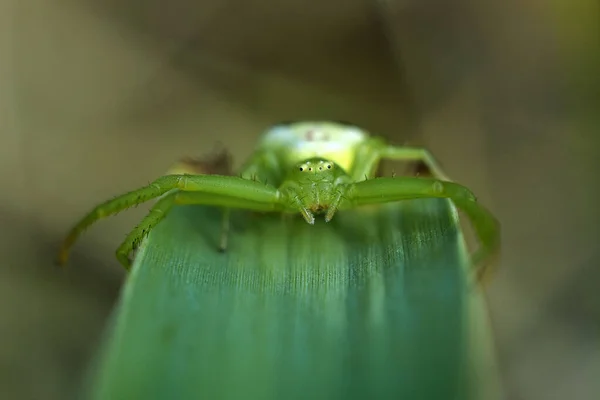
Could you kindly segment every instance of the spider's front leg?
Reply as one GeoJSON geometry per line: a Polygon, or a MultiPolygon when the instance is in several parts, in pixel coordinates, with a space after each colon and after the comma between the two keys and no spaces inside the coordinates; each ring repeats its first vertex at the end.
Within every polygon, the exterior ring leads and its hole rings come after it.
{"type": "Polygon", "coordinates": [[[263,212],[276,211],[281,208],[280,195],[277,189],[272,186],[262,183],[231,176],[209,175],[167,175],[159,178],[147,186],[112,199],[96,207],[83,218],[73,227],[63,243],[58,258],[59,265],[66,263],[70,249],[76,240],[86,228],[101,219],[160,196],[165,195],[154,205],[149,214],[128,236],[117,252],[117,256],[125,268],[129,268],[130,264],[128,254],[141,240],[166,214],[174,204],[190,204],[209,205],[263,212]]]}
{"type": "Polygon", "coordinates": [[[485,208],[479,203],[473,193],[465,187],[456,183],[438,179],[424,178],[405,177],[401,178],[377,178],[358,182],[350,187],[345,201],[341,205],[340,209],[372,204],[393,202],[403,200],[423,198],[446,198],[451,200],[457,208],[466,213],[470,220],[480,243],[480,248],[472,255],[472,262],[475,267],[482,267],[477,271],[478,278],[482,278],[487,263],[490,257],[497,253],[500,243],[500,226],[496,218],[485,208]]]}
{"type": "MultiPolygon", "coordinates": [[[[241,208],[256,211],[272,211],[272,207],[266,204],[254,202],[250,200],[220,195],[216,195],[199,192],[192,192],[177,190],[162,197],[151,209],[148,215],[142,220],[140,224],[133,229],[116,251],[117,258],[126,269],[130,269],[131,263],[129,256],[141,243],[141,242],[148,234],[168,213],[174,205],[221,205],[226,204],[233,208],[241,208]]],[[[226,216],[224,220],[223,227],[226,231],[228,227],[229,208],[225,208],[226,216]]],[[[224,231],[221,237],[220,250],[224,250],[223,238],[228,233],[224,231]]]]}

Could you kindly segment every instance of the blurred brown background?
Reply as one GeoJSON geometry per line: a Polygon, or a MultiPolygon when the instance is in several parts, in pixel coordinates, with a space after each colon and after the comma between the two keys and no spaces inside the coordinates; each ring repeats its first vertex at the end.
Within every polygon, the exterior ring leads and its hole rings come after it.
{"type": "Polygon", "coordinates": [[[123,272],[112,255],[121,238],[145,212],[142,207],[98,225],[81,240],[68,271],[58,271],[52,263],[57,243],[71,224],[97,202],[153,180],[182,155],[204,155],[220,142],[232,151],[239,166],[262,130],[276,121],[294,119],[348,119],[399,144],[407,142],[429,146],[455,180],[472,188],[503,222],[504,247],[502,264],[488,291],[502,373],[510,399],[594,399],[600,397],[600,297],[593,292],[600,286],[599,213],[600,7],[596,0],[556,1],[373,1],[241,0],[219,1],[15,0],[0,2],[0,394],[5,399],[71,399],[118,294],[123,272]]]}

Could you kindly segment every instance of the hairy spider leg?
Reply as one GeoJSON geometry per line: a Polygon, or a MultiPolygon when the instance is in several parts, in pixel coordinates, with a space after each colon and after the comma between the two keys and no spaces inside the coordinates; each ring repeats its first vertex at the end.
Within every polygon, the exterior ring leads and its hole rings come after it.
{"type": "Polygon", "coordinates": [[[485,267],[489,260],[497,251],[500,245],[499,222],[490,212],[479,203],[473,193],[465,187],[456,183],[433,178],[399,177],[397,178],[375,178],[359,182],[349,186],[344,202],[340,203],[340,208],[352,208],[357,206],[391,202],[410,199],[427,198],[446,198],[452,201],[456,207],[466,213],[470,220],[480,243],[479,248],[471,255],[471,260],[474,267],[482,266],[477,272],[477,278],[482,279],[485,267]]]}
{"type": "MultiPolygon", "coordinates": [[[[65,240],[60,250],[57,262],[62,265],[66,263],[70,249],[74,243],[87,227],[99,220],[150,200],[158,197],[172,190],[178,190],[184,192],[200,192],[206,194],[201,202],[194,204],[212,205],[252,210],[265,212],[282,210],[283,208],[279,191],[273,186],[260,182],[243,179],[239,177],[215,175],[166,175],[159,178],[147,186],[120,196],[99,205],[81,219],[71,230],[65,240]]],[[[167,199],[162,205],[167,204],[167,199]]]]}
{"type": "MultiPolygon", "coordinates": [[[[237,208],[250,209],[260,211],[271,211],[273,207],[265,207],[265,203],[255,202],[250,200],[228,196],[211,194],[202,192],[193,192],[187,191],[175,190],[161,197],[150,210],[149,214],[128,234],[126,238],[116,251],[116,255],[121,264],[128,270],[131,266],[131,262],[129,257],[130,253],[139,246],[141,242],[158,223],[164,219],[174,205],[213,205],[217,204],[226,206],[225,211],[227,213],[233,208],[237,208]]],[[[228,223],[229,219],[223,219],[224,223],[228,223]]],[[[221,240],[227,236],[221,236],[221,240]]]]}

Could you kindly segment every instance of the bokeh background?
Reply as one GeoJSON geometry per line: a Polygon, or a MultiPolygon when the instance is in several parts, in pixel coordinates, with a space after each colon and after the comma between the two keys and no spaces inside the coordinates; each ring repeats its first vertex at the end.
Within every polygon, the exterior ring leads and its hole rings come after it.
{"type": "Polygon", "coordinates": [[[596,0],[551,1],[429,0],[327,0],[136,1],[132,0],[7,0],[0,2],[0,393],[4,399],[72,399],[86,366],[97,346],[125,275],[112,254],[122,238],[145,212],[143,207],[110,219],[89,231],[75,250],[70,268],[59,271],[52,263],[57,244],[71,224],[97,202],[153,180],[181,157],[209,154],[219,142],[230,150],[239,166],[264,128],[279,120],[312,119],[350,120],[399,144],[408,143],[429,146],[454,179],[472,188],[503,222],[503,260],[487,291],[502,375],[510,399],[597,399],[600,394],[600,288],[600,203],[600,6],[596,0]]]}

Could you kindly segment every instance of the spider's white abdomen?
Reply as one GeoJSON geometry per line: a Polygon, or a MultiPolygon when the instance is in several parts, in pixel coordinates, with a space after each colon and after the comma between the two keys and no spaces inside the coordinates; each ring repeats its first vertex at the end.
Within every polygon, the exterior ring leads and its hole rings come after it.
{"type": "Polygon", "coordinates": [[[358,127],[332,122],[294,122],[296,123],[277,125],[268,130],[260,143],[260,147],[276,150],[282,156],[284,164],[293,165],[309,158],[320,157],[331,160],[345,170],[349,170],[354,161],[357,147],[368,139],[368,134],[358,127]]]}

